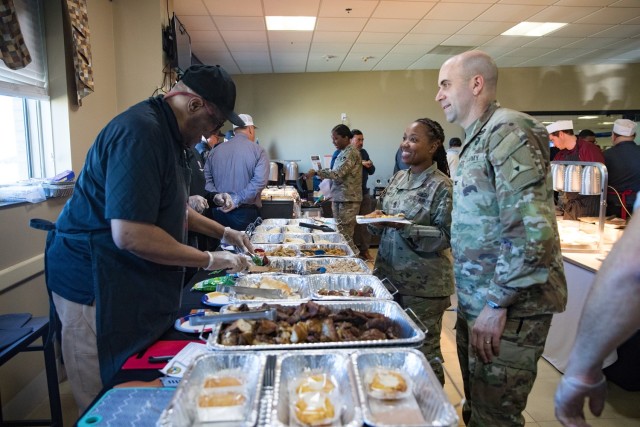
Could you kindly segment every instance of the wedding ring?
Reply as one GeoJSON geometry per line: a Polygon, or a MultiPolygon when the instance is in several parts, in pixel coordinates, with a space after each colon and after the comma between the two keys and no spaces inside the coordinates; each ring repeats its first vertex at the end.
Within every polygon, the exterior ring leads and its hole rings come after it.
{"type": "Polygon", "coordinates": [[[487,340],[485,340],[484,343],[487,344],[491,344],[491,340],[489,339],[487,340]]]}

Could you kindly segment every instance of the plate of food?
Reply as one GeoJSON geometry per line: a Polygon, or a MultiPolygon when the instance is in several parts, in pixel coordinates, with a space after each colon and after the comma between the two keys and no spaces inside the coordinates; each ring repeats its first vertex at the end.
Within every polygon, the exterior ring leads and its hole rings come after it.
{"type": "Polygon", "coordinates": [[[393,222],[397,223],[410,224],[411,222],[405,218],[404,214],[401,213],[397,214],[388,214],[381,211],[375,211],[371,213],[366,215],[356,215],[356,222],[359,224],[380,223],[385,222],[393,222]]]}
{"type": "Polygon", "coordinates": [[[211,292],[207,293],[202,296],[201,302],[206,305],[219,307],[224,305],[229,304],[230,300],[229,299],[229,295],[225,293],[214,291],[216,292],[211,292]]]}

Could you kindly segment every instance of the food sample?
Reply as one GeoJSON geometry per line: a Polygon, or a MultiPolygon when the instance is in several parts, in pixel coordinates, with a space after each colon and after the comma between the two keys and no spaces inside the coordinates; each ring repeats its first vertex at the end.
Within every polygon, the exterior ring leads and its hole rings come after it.
{"type": "Polygon", "coordinates": [[[306,393],[300,394],[294,399],[292,399],[294,406],[294,414],[297,421],[302,424],[312,426],[331,424],[337,418],[336,409],[328,394],[320,392],[314,393],[306,393]]]}
{"type": "Polygon", "coordinates": [[[200,394],[198,398],[197,411],[200,422],[234,421],[239,421],[245,418],[244,404],[246,403],[247,399],[244,393],[235,391],[227,392],[204,392],[200,394]]]}
{"type": "Polygon", "coordinates": [[[363,216],[365,217],[363,218],[396,218],[400,217],[402,218],[405,216],[404,213],[400,213],[391,215],[392,214],[386,214],[380,211],[375,211],[371,213],[363,216]]]}
{"type": "Polygon", "coordinates": [[[301,252],[303,256],[317,256],[316,251],[320,251],[324,252],[320,255],[339,256],[347,256],[346,250],[339,248],[316,247],[318,248],[306,249],[302,249],[301,252]]]}
{"type": "Polygon", "coordinates": [[[369,286],[364,286],[359,289],[347,289],[349,290],[341,289],[332,289],[322,288],[317,291],[318,295],[325,296],[338,296],[361,297],[374,297],[374,290],[369,286]]]}
{"type": "Polygon", "coordinates": [[[411,393],[410,382],[406,375],[396,370],[381,368],[377,368],[365,374],[365,381],[367,392],[370,396],[379,399],[400,399],[406,397],[411,393]]]}
{"type": "Polygon", "coordinates": [[[303,244],[307,242],[305,240],[301,238],[291,237],[285,237],[284,239],[284,243],[303,244]]]}
{"type": "Polygon", "coordinates": [[[244,385],[245,381],[238,372],[226,371],[222,371],[213,375],[206,377],[203,384],[205,391],[217,392],[226,391],[240,391],[244,385]]]}
{"type": "MultiPolygon", "coordinates": [[[[287,298],[294,298],[292,299],[300,298],[299,294],[294,292],[294,291],[286,282],[268,277],[262,277],[259,282],[252,283],[245,286],[254,288],[265,289],[281,290],[284,297],[287,298]]],[[[245,300],[262,299],[266,299],[263,297],[251,295],[238,294],[237,297],[239,299],[245,300]]]]}
{"type": "Polygon", "coordinates": [[[309,231],[309,229],[303,228],[299,226],[295,225],[289,225],[284,229],[289,233],[308,233],[309,231]]]}
{"type": "Polygon", "coordinates": [[[396,339],[400,337],[401,329],[396,322],[380,313],[358,311],[348,308],[334,311],[328,307],[310,301],[299,305],[285,306],[274,304],[263,304],[259,307],[251,308],[245,304],[233,308],[237,311],[261,310],[275,308],[277,312],[277,321],[240,319],[232,323],[222,324],[218,338],[219,342],[224,346],[274,344],[284,344],[357,341],[396,339]]]}
{"type": "Polygon", "coordinates": [[[325,268],[325,273],[366,273],[367,271],[363,269],[360,263],[352,259],[341,259],[339,260],[334,260],[333,262],[324,264],[316,262],[309,263],[308,268],[311,271],[316,271],[321,268],[325,268]]]}
{"type": "Polygon", "coordinates": [[[295,388],[295,392],[299,394],[317,392],[329,393],[336,389],[336,385],[330,376],[324,373],[317,373],[305,376],[299,380],[295,388]]]}
{"type": "Polygon", "coordinates": [[[269,251],[265,251],[268,256],[282,257],[296,257],[298,254],[296,250],[291,248],[281,247],[278,248],[269,251]]]}

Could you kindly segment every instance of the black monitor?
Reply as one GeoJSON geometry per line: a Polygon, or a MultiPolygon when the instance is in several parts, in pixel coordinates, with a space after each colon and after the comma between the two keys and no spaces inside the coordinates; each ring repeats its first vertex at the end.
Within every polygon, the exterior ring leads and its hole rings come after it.
{"type": "Polygon", "coordinates": [[[181,23],[177,16],[174,14],[170,25],[164,32],[163,47],[169,61],[171,68],[176,69],[180,72],[185,71],[192,63],[191,41],[185,26],[181,23]]]}

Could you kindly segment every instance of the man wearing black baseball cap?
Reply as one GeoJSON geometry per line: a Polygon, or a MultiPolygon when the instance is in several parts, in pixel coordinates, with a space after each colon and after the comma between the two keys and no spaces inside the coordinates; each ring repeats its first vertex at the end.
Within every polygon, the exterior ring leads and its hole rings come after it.
{"type": "Polygon", "coordinates": [[[244,251],[253,251],[245,233],[231,229],[201,215],[188,205],[190,174],[186,154],[200,139],[217,133],[227,119],[237,125],[245,125],[234,111],[236,89],[231,77],[219,66],[195,65],[187,69],[183,77],[167,95],[150,98],[133,106],[110,121],[100,133],[89,150],[72,196],[63,209],[55,224],[50,224],[46,250],[46,282],[62,325],[62,352],[73,393],[81,413],[130,356],[148,347],[173,325],[178,313],[185,266],[207,270],[224,269],[234,273],[248,267],[246,257],[225,252],[202,251],[187,245],[187,230],[218,238],[244,251]]]}

